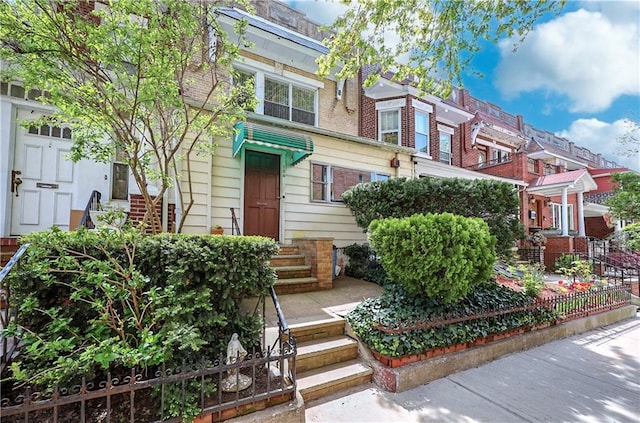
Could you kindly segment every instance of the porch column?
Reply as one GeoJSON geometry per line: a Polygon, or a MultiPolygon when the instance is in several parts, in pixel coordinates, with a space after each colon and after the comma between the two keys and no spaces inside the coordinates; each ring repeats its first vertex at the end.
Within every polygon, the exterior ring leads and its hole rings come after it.
{"type": "Polygon", "coordinates": [[[577,193],[577,200],[578,222],[578,236],[582,237],[586,236],[585,231],[584,213],[583,200],[583,192],[581,191],[577,193]]]}
{"type": "Polygon", "coordinates": [[[567,200],[568,189],[566,186],[562,191],[562,204],[561,209],[562,217],[561,221],[562,227],[562,236],[569,236],[568,229],[569,218],[568,215],[568,198],[567,200]]]}

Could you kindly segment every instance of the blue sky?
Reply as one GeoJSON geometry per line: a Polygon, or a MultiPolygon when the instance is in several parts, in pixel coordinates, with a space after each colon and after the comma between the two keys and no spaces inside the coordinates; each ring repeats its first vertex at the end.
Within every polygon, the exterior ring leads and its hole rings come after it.
{"type": "MultiPolygon", "coordinates": [[[[611,0],[607,1],[568,1],[560,14],[541,19],[514,54],[512,49],[513,41],[504,39],[497,44],[485,43],[473,62],[474,68],[484,74],[484,78],[475,77],[470,72],[462,77],[464,85],[474,96],[495,104],[512,114],[521,114],[526,122],[537,128],[555,133],[622,165],[640,172],[640,155],[626,156],[619,154],[625,150],[617,141],[630,127],[623,122],[626,118],[640,124],[640,0],[611,0]]],[[[291,6],[304,12],[315,22],[329,24],[345,7],[336,2],[319,0],[295,0],[286,2],[291,6]]]]}

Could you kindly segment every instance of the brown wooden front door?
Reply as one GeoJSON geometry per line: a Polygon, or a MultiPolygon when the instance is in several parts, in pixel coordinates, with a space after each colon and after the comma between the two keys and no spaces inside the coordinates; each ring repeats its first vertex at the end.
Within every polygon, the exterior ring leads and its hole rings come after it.
{"type": "Polygon", "coordinates": [[[270,237],[278,241],[279,237],[280,206],[280,156],[276,155],[245,150],[245,177],[244,190],[245,194],[244,205],[244,235],[260,235],[270,237]]]}

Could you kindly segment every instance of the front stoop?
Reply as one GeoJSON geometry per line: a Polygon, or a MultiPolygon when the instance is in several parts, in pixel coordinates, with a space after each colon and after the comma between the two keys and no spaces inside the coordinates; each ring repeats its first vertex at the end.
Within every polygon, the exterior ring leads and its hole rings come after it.
{"type": "Polygon", "coordinates": [[[345,389],[371,382],[373,372],[371,368],[358,359],[358,345],[356,341],[344,335],[345,325],[344,319],[336,318],[294,325],[290,327],[291,333],[298,340],[298,350],[296,362],[297,387],[305,402],[326,396],[345,389]]]}
{"type": "Polygon", "coordinates": [[[312,267],[306,264],[306,260],[304,255],[300,253],[298,247],[294,246],[281,246],[279,254],[270,260],[270,265],[275,271],[278,279],[274,287],[278,295],[285,294],[290,294],[315,291],[320,289],[318,279],[312,276],[312,267]]]}

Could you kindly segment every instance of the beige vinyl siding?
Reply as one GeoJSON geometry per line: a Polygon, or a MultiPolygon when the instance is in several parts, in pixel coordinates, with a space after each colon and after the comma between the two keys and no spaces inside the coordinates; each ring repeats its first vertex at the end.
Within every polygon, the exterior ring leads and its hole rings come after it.
{"type": "Polygon", "coordinates": [[[284,234],[285,242],[289,244],[294,237],[332,237],[336,246],[341,247],[354,243],[366,242],[366,234],[355,224],[355,219],[347,207],[340,203],[312,202],[310,198],[311,186],[310,187],[311,163],[319,163],[371,172],[386,174],[392,177],[400,176],[411,177],[410,156],[401,157],[402,164],[398,172],[389,165],[395,153],[377,146],[371,146],[315,134],[313,136],[315,150],[313,154],[298,165],[286,169],[284,184],[286,199],[284,206],[285,220],[284,234]]]}
{"type": "Polygon", "coordinates": [[[215,155],[213,156],[211,172],[212,195],[211,208],[211,220],[208,225],[210,227],[214,225],[221,225],[224,229],[226,234],[231,234],[231,213],[230,208],[234,208],[237,217],[240,218],[242,213],[240,200],[242,187],[241,170],[241,161],[239,157],[232,158],[231,137],[228,139],[219,139],[215,155]]]}
{"type": "MultiPolygon", "coordinates": [[[[209,195],[210,189],[210,157],[193,153],[191,155],[191,184],[193,191],[193,198],[194,202],[190,209],[182,231],[184,233],[208,233],[207,225],[209,218],[210,209],[209,205],[211,200],[209,195]]],[[[189,185],[187,179],[187,165],[185,160],[181,164],[181,170],[182,176],[181,180],[184,202],[188,203],[190,199],[189,192],[189,185]]],[[[182,206],[182,212],[186,211],[186,206],[182,206]]],[[[174,198],[171,198],[172,203],[174,198]]]]}

